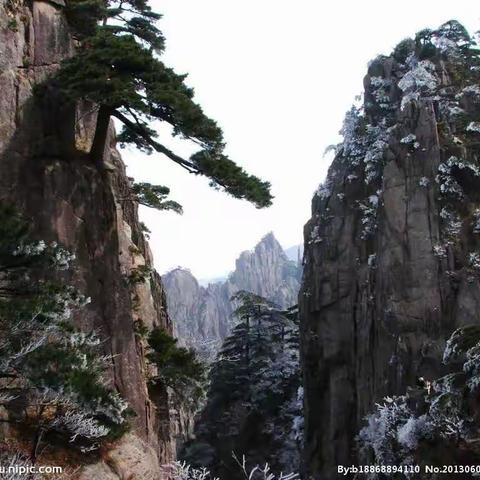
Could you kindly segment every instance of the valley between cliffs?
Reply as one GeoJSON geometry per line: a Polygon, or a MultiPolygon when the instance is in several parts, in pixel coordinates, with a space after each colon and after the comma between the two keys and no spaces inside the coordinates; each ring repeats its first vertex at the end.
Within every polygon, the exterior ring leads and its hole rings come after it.
{"type": "MultiPolygon", "coordinates": [[[[454,20],[400,42],[391,54],[379,56],[369,63],[362,98],[347,113],[328,175],[313,196],[310,218],[305,227],[303,265],[290,260],[273,234],[267,234],[251,251],[242,252],[228,278],[202,287],[188,270],[179,268],[160,276],[153,267],[153,258],[138,211],[138,205],[181,212],[181,205],[167,199],[169,188],[131,180],[116,144],[132,143],[142,151],[161,153],[190,172],[208,177],[213,186],[262,208],[271,204],[270,184],[244,171],[225,156],[221,129],[192,101],[193,91],[154,57],[163,51],[163,36],[148,21],[159,19],[143,1],[133,5],[142,14],[122,28],[105,20],[116,12],[82,0],[80,11],[94,35],[83,39],[65,13],[77,3],[60,0],[0,0],[0,207],[11,206],[22,214],[34,243],[13,245],[7,230],[0,243],[0,326],[6,338],[21,331],[22,322],[7,323],[19,312],[8,311],[11,284],[51,286],[27,271],[13,277],[1,256],[7,256],[17,268],[23,257],[36,257],[60,245],[71,253],[72,268],[56,272],[54,260],[42,273],[49,280],[70,286],[82,294],[81,310],[63,304],[69,321],[36,310],[29,320],[44,320],[45,335],[33,347],[26,339],[36,333],[28,329],[11,344],[17,349],[0,368],[0,460],[62,465],[65,480],[212,480],[217,473],[222,480],[331,480],[339,478],[338,465],[410,465],[423,462],[471,465],[479,462],[480,327],[480,57],[478,43],[454,20]],[[20,382],[16,359],[27,357],[45,343],[73,349],[88,343],[96,331],[94,360],[83,353],[77,357],[38,356],[60,379],[64,368],[85,375],[72,378],[81,386],[95,364],[104,375],[87,398],[74,398],[88,413],[68,413],[73,401],[55,404],[69,389],[57,384],[52,408],[45,399],[53,390],[44,378],[20,382]],[[91,88],[97,77],[71,83],[75,98],[65,98],[65,90],[50,81],[78,52],[91,61],[97,49],[121,45],[126,53],[102,63],[112,64],[103,86],[111,105],[97,92],[95,103],[73,87],[91,88]],[[143,119],[166,121],[186,138],[196,138],[202,149],[186,161],[161,145],[143,119]],[[112,434],[95,421],[113,415],[100,409],[105,395],[121,406],[119,429],[112,434]],[[55,414],[75,430],[63,444],[57,426],[55,414]],[[30,418],[37,407],[44,425],[22,424],[17,418],[30,418]],[[21,403],[32,391],[41,391],[40,404],[21,403]],[[14,378],[22,395],[5,396],[14,378]],[[112,115],[128,127],[116,134],[112,115]],[[64,338],[48,323],[53,317],[63,329],[64,338]],[[133,122],[124,116],[137,108],[142,113],[133,122]],[[79,437],[95,441],[73,449],[79,437]],[[38,448],[50,433],[44,449],[38,448]]],[[[365,477],[369,480],[391,478],[376,470],[365,477]]],[[[50,289],[55,308],[62,299],[57,289],[50,289]]],[[[0,342],[0,357],[9,344],[0,342]]],[[[395,479],[411,477],[399,471],[395,479]]],[[[350,471],[343,478],[360,478],[350,471]]],[[[421,479],[439,479],[426,473],[421,479]]]]}

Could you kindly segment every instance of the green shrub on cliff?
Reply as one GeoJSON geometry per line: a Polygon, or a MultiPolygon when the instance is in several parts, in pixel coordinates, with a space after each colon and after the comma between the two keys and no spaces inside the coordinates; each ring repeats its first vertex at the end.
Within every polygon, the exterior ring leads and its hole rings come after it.
{"type": "Polygon", "coordinates": [[[179,214],[183,214],[183,208],[178,202],[167,199],[171,189],[167,187],[159,185],[155,185],[145,182],[133,183],[131,190],[131,195],[127,198],[123,200],[128,201],[134,201],[141,205],[159,210],[168,210],[173,211],[179,214]]]}
{"type": "Polygon", "coordinates": [[[203,395],[203,387],[206,371],[205,366],[196,357],[194,350],[181,347],[177,345],[177,340],[160,327],[156,327],[149,334],[147,340],[148,348],[147,359],[154,368],[154,373],[151,375],[150,382],[151,387],[158,385],[171,388],[181,401],[188,401],[192,409],[196,408],[203,395]]]}
{"type": "Polygon", "coordinates": [[[161,17],[153,12],[146,1],[68,0],[67,5],[67,15],[80,40],[80,44],[74,57],[65,61],[55,80],[57,85],[68,101],[86,99],[98,105],[97,123],[91,153],[93,160],[101,163],[111,117],[118,119],[123,128],[119,135],[120,144],[132,144],[146,153],[158,152],[191,173],[203,175],[210,179],[210,186],[222,189],[236,198],[245,199],[255,204],[259,208],[271,205],[270,184],[246,172],[223,153],[225,145],[222,131],[214,121],[208,117],[193,99],[193,89],[185,84],[186,75],[180,75],[164,65],[159,58],[164,48],[164,40],[155,23],[161,17]],[[158,141],[158,134],[151,126],[153,122],[163,122],[171,126],[172,134],[194,142],[200,149],[188,158],[183,158],[158,141]]]}

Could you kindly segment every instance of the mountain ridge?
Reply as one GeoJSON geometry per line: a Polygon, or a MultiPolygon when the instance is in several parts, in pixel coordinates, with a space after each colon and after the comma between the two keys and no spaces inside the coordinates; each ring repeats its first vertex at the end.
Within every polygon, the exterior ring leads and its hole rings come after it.
{"type": "Polygon", "coordinates": [[[223,282],[210,283],[204,287],[188,269],[178,267],[161,277],[165,286],[169,315],[171,316],[175,335],[183,342],[190,345],[197,345],[202,342],[219,342],[228,335],[235,321],[231,318],[234,308],[229,298],[240,290],[247,290],[262,296],[284,308],[297,304],[300,275],[300,267],[288,258],[274,234],[270,232],[263,237],[252,250],[243,251],[236,260],[236,267],[223,282]]]}

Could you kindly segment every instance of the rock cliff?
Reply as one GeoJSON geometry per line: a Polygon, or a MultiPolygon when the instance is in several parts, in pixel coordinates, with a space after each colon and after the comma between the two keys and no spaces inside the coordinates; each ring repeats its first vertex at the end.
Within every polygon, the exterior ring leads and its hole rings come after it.
{"type": "Polygon", "coordinates": [[[300,271],[296,263],[289,260],[276,238],[271,232],[263,238],[252,251],[244,251],[236,261],[236,268],[224,282],[210,284],[206,287],[202,287],[191,273],[184,269],[176,269],[164,275],[162,279],[167,293],[168,310],[173,322],[176,336],[188,344],[197,345],[201,343],[212,342],[218,345],[229,333],[234,322],[231,317],[234,308],[230,300],[233,294],[241,290],[253,292],[285,308],[289,307],[297,303],[300,271]]]}
{"type": "Polygon", "coordinates": [[[72,55],[74,47],[62,9],[62,1],[27,1],[0,0],[0,200],[13,204],[32,220],[34,234],[39,238],[58,241],[76,255],[76,264],[68,281],[93,300],[75,321],[84,330],[97,329],[103,338],[106,352],[114,357],[111,373],[112,383],[129,403],[135,413],[131,433],[102,453],[104,461],[82,467],[78,474],[80,479],[161,478],[159,465],[173,460],[174,450],[168,395],[166,391],[149,394],[146,382],[143,344],[135,332],[135,324],[140,321],[148,327],[160,326],[171,332],[171,324],[166,312],[165,295],[158,275],[154,271],[143,283],[128,281],[139,267],[152,265],[152,256],[141,232],[136,206],[123,200],[130,187],[123,163],[115,145],[115,134],[112,127],[104,154],[106,168],[100,172],[85,155],[91,143],[95,114],[94,105],[61,106],[52,91],[42,97],[35,94],[35,88],[57,69],[62,59],[72,55]]]}
{"type": "Polygon", "coordinates": [[[444,368],[441,357],[445,341],[456,327],[478,322],[480,247],[478,223],[480,175],[480,93],[478,57],[470,50],[471,40],[459,23],[449,22],[436,31],[423,31],[413,40],[406,40],[399,44],[392,55],[378,57],[370,63],[364,82],[365,91],[363,105],[353,108],[347,115],[342,132],[344,140],[336,149],[336,155],[324,184],[320,186],[312,201],[312,216],[305,228],[304,276],[300,295],[301,345],[305,385],[305,465],[314,478],[337,479],[337,465],[359,464],[355,448],[355,438],[366,414],[384,395],[401,394],[420,377],[427,379],[439,377],[444,368]]]}

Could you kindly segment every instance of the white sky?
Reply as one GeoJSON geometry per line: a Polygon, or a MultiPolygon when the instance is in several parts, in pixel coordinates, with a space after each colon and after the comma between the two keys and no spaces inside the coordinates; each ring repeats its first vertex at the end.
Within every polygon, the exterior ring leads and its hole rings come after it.
{"type": "MultiPolygon", "coordinates": [[[[272,230],[285,247],[301,243],[303,225],[309,217],[312,193],[324,178],[331,158],[321,158],[327,145],[339,142],[338,133],[345,113],[361,90],[367,62],[380,53],[388,54],[399,41],[426,27],[434,28],[452,18],[461,21],[472,33],[480,28],[480,11],[475,0],[405,0],[394,2],[371,0],[357,1],[333,0],[151,0],[152,8],[165,15],[159,24],[167,39],[167,50],[162,60],[179,73],[189,73],[187,83],[195,88],[196,98],[208,115],[217,120],[224,131],[229,156],[249,171],[272,183],[275,200],[271,209],[258,210],[246,202],[233,199],[208,187],[208,181],[190,174],[159,155],[145,156],[130,150],[123,151],[129,174],[138,180],[171,187],[172,197],[184,206],[184,216],[141,208],[141,218],[152,231],[150,243],[159,273],[179,265],[190,268],[197,277],[208,279],[233,270],[235,259],[241,251],[252,248],[264,234],[272,230]]],[[[189,146],[180,141],[168,142],[168,137],[159,139],[184,155],[190,152],[189,146]]]]}

